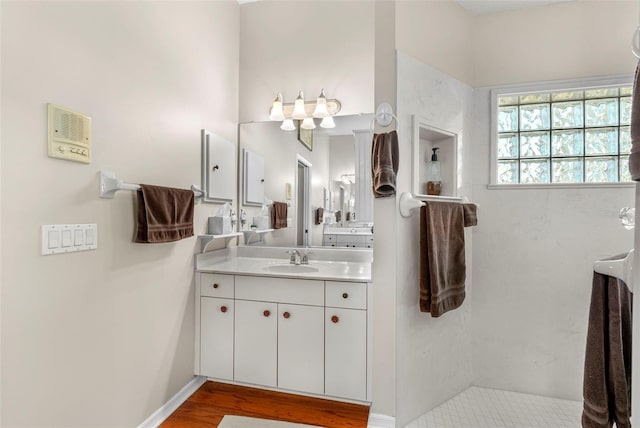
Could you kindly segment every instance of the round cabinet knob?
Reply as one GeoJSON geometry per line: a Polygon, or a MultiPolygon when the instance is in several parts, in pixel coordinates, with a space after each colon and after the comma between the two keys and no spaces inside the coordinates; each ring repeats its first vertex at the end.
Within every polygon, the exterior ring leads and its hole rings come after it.
{"type": "Polygon", "coordinates": [[[291,316],[289,312],[284,312],[283,315],[284,318],[287,319],[291,317],[289,316],[291,316]]]}
{"type": "Polygon", "coordinates": [[[339,321],[339,317],[335,315],[334,314],[331,318],[331,321],[334,323],[338,323],[339,321]]]}
{"type": "Polygon", "coordinates": [[[220,310],[222,313],[226,313],[227,311],[227,307],[225,306],[221,306],[220,310]]]}
{"type": "Polygon", "coordinates": [[[270,315],[270,311],[268,310],[264,310],[263,314],[265,318],[266,317],[269,317],[270,315]]]}
{"type": "Polygon", "coordinates": [[[347,294],[346,292],[342,294],[342,296],[345,300],[346,299],[348,298],[348,292],[347,294]]]}
{"type": "Polygon", "coordinates": [[[215,283],[213,285],[214,290],[215,288],[216,290],[219,286],[219,284],[215,283]]]}

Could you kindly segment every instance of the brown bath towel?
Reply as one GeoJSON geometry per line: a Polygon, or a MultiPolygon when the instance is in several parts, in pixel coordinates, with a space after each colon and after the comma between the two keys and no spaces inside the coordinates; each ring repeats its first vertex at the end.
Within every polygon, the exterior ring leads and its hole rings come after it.
{"type": "Polygon", "coordinates": [[[631,120],[630,127],[632,147],[631,148],[629,160],[629,170],[633,181],[640,181],[640,80],[640,63],[639,61],[635,74],[635,78],[633,87],[633,91],[631,111],[631,120]]]}
{"type": "Polygon", "coordinates": [[[462,203],[464,219],[464,227],[475,226],[477,225],[477,205],[472,203],[462,203]]]}
{"type": "Polygon", "coordinates": [[[631,370],[632,294],[622,280],[594,272],[590,307],[584,370],[582,427],[587,428],[611,428],[615,421],[617,428],[630,428],[631,402],[631,370]]]}
{"type": "Polygon", "coordinates": [[[141,188],[137,191],[138,210],[137,221],[137,232],[135,242],[142,243],[156,243],[176,241],[193,235],[194,192],[189,190],[147,185],[140,185],[141,188]]]}
{"type": "Polygon", "coordinates": [[[464,212],[461,204],[444,202],[425,201],[425,205],[420,210],[420,269],[419,281],[420,295],[420,312],[430,312],[432,317],[438,317],[447,312],[460,307],[465,298],[465,284],[466,274],[464,228],[464,212]]]}
{"type": "Polygon", "coordinates": [[[388,197],[394,196],[396,192],[396,175],[398,170],[399,156],[398,138],[396,130],[388,133],[378,134],[374,134],[373,140],[371,166],[372,170],[372,175],[373,193],[375,198],[388,197]]]}
{"type": "Polygon", "coordinates": [[[318,225],[322,224],[324,220],[324,209],[321,207],[320,207],[316,209],[315,218],[315,224],[318,225]]]}
{"type": "Polygon", "coordinates": [[[287,204],[282,202],[273,202],[271,213],[272,228],[274,229],[287,228],[287,204]]]}

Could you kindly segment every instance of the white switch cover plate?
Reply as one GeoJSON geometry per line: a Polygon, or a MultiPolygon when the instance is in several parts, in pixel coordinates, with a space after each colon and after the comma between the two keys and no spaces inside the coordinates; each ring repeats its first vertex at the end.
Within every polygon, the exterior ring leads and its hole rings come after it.
{"type": "Polygon", "coordinates": [[[44,225],[41,227],[42,243],[42,255],[47,255],[92,250],[97,249],[97,224],[63,224],[61,225],[44,225]]]}

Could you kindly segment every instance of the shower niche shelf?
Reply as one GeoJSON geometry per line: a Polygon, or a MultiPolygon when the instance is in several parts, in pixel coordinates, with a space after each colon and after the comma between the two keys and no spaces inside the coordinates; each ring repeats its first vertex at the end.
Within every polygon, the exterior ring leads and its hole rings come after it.
{"type": "Polygon", "coordinates": [[[429,120],[418,116],[413,116],[413,167],[412,192],[417,199],[430,200],[458,200],[457,187],[457,173],[458,169],[457,156],[458,142],[461,136],[461,131],[448,130],[439,127],[429,120]],[[438,159],[440,163],[441,185],[441,195],[427,195],[427,182],[429,178],[429,162],[431,161],[432,149],[438,147],[438,159]]]}

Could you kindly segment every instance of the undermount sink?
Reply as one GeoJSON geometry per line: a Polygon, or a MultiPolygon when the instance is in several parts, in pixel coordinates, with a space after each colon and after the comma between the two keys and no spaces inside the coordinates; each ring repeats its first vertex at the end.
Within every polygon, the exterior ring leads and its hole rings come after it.
{"type": "Polygon", "coordinates": [[[264,267],[263,270],[271,272],[282,273],[310,273],[320,271],[316,268],[311,266],[306,265],[284,264],[280,264],[276,265],[272,265],[264,267]]]}

